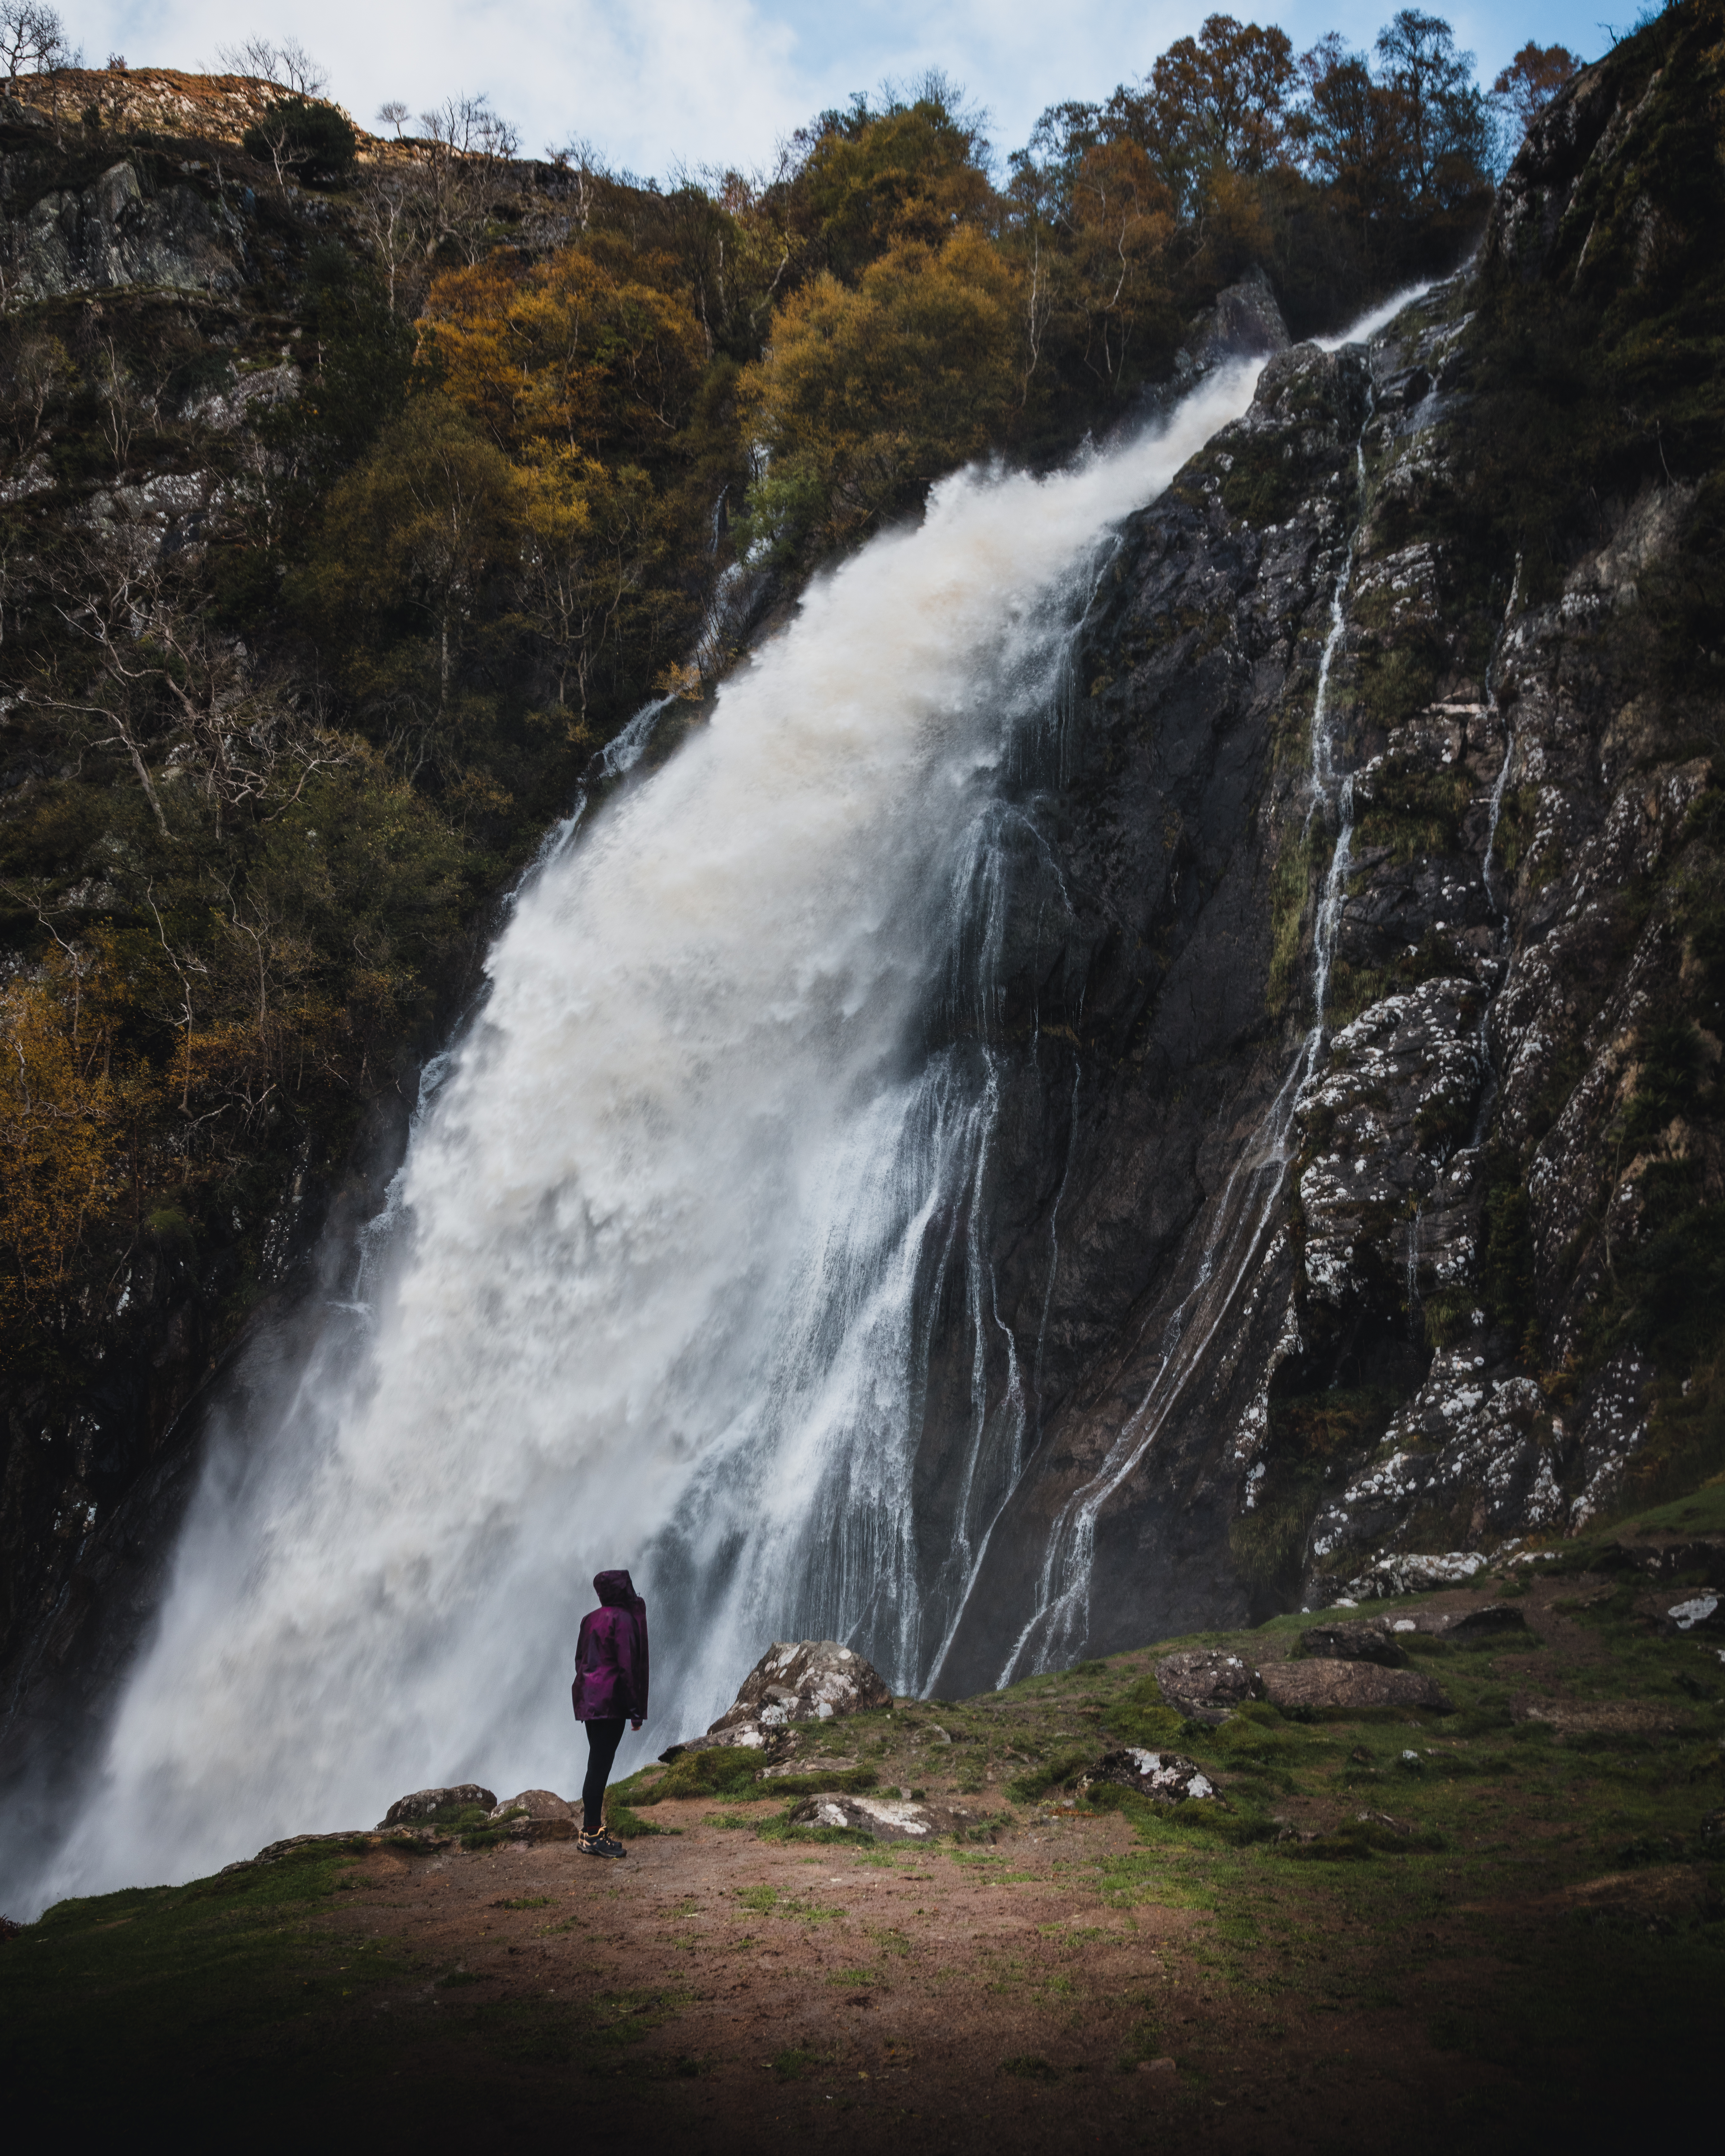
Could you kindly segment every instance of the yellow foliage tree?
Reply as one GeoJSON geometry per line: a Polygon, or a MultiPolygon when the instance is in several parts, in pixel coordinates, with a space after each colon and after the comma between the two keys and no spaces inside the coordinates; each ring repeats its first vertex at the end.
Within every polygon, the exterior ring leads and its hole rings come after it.
{"type": "Polygon", "coordinates": [[[670,288],[676,266],[649,254],[614,264],[602,249],[562,249],[531,268],[508,251],[438,280],[430,290],[421,327],[424,344],[441,364],[447,393],[490,429],[499,446],[514,454],[536,440],[581,447],[591,454],[639,439],[667,439],[685,416],[709,355],[707,338],[684,295],[670,288]]]}
{"type": "Polygon", "coordinates": [[[86,1236],[137,1189],[140,1133],[155,1111],[162,1088],[145,1062],[116,1069],[116,1046],[126,992],[104,959],[55,949],[39,974],[13,978],[0,993],[0,1313],[8,1320],[44,1311],[73,1285],[74,1260],[86,1236]]]}
{"type": "Polygon", "coordinates": [[[937,249],[917,240],[901,242],[865,270],[855,289],[823,274],[793,297],[775,317],[772,344],[764,359],[743,370],[737,396],[746,431],[768,455],[768,470],[750,491],[751,519],[757,535],[787,547],[812,530],[829,542],[843,542],[912,504],[928,481],[1004,439],[1022,397],[1022,275],[978,232],[962,228],[937,249]]]}
{"type": "Polygon", "coordinates": [[[1079,333],[1086,365],[1112,390],[1121,382],[1129,353],[1148,322],[1168,312],[1170,300],[1164,255],[1175,224],[1172,197],[1140,144],[1115,138],[1087,149],[1077,166],[1070,195],[1070,247],[1063,264],[1061,299],[1082,325],[1079,333]]]}

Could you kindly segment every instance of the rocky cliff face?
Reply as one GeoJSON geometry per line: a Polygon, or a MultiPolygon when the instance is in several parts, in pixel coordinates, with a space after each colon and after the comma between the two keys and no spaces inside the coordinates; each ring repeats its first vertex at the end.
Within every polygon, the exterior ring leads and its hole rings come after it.
{"type": "Polygon", "coordinates": [[[1130,530],[1081,641],[1066,775],[1036,803],[1061,865],[1041,911],[1065,924],[1059,950],[1021,950],[1016,1007],[1040,1021],[1032,1045],[1007,1050],[1016,1075],[993,1260],[1022,1368],[1037,1373],[1037,1453],[1004,1517],[940,1681],[948,1690],[996,1681],[1040,1577],[1024,1654],[1053,1659],[1281,1607],[1465,1576],[1486,1552],[1558,1535],[1717,1466],[1720,1228],[1718,634],[1703,503],[1717,484],[1716,413],[1675,380],[1670,312],[1718,326],[1718,296],[1680,174],[1711,128],[1673,54],[1591,69],[1534,132],[1507,180],[1480,260],[1361,350],[1296,349],[1270,362],[1253,405],[1130,530]],[[1544,413],[1540,453],[1527,445],[1558,311],[1602,401],[1636,368],[1639,398],[1607,455],[1585,406],[1544,413]],[[1662,458],[1677,408],[1685,450],[1662,458]]]}

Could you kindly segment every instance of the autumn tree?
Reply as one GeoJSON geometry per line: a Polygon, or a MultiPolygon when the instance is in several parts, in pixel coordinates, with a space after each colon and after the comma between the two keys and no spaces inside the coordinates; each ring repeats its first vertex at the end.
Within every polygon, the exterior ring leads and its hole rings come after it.
{"type": "Polygon", "coordinates": [[[1286,157],[1288,99],[1297,74],[1289,38],[1279,28],[1241,23],[1230,15],[1212,14],[1196,36],[1180,38],[1155,61],[1141,94],[1117,93],[1112,132],[1135,135],[1156,163],[1177,208],[1189,213],[1200,208],[1211,175],[1217,171],[1260,173],[1286,157]]]}
{"type": "Polygon", "coordinates": [[[1499,72],[1492,85],[1492,99],[1508,116],[1517,141],[1579,68],[1579,60],[1562,44],[1543,47],[1530,40],[1517,51],[1510,64],[1499,72]]]}
{"type": "Polygon", "coordinates": [[[29,1315],[42,1322],[74,1287],[80,1248],[139,1188],[142,1133],[157,1108],[160,1082],[146,1060],[126,1054],[121,1034],[124,993],[108,953],[77,950],[61,939],[34,972],[13,974],[0,989],[0,1322],[29,1315]]]}
{"type": "Polygon", "coordinates": [[[854,288],[823,272],[778,312],[770,352],[744,372],[738,398],[746,427],[769,459],[749,492],[751,529],[765,545],[784,552],[813,532],[826,544],[845,543],[912,506],[929,481],[1002,439],[1021,399],[1019,282],[1013,270],[978,232],[963,228],[938,248],[909,239],[868,266],[854,288]]]}

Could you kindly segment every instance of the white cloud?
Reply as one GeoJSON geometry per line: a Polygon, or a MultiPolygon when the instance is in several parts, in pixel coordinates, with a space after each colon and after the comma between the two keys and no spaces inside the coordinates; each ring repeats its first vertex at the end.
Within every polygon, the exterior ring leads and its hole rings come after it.
{"type": "MultiPolygon", "coordinates": [[[[332,92],[367,126],[384,99],[399,96],[416,112],[457,91],[483,92],[517,126],[530,151],[583,136],[615,164],[661,176],[678,163],[767,163],[778,139],[820,110],[890,77],[907,81],[931,65],[943,68],[991,112],[997,149],[1019,144],[1044,106],[1065,98],[1103,96],[1119,80],[1140,75],[1169,41],[1197,28],[1216,0],[1065,0],[1057,11],[1039,0],[376,0],[357,6],[320,0],[62,0],[69,29],[95,64],[116,49],[135,63],[193,67],[244,36],[295,34],[330,69],[332,92]]],[[[1488,75],[1529,35],[1548,42],[1577,33],[1559,0],[1525,0],[1512,16],[1472,2],[1446,11],[1488,75]]],[[[1235,3],[1241,18],[1280,20],[1299,47],[1332,26],[1366,46],[1397,0],[1310,0],[1259,10],[1235,3]]]]}

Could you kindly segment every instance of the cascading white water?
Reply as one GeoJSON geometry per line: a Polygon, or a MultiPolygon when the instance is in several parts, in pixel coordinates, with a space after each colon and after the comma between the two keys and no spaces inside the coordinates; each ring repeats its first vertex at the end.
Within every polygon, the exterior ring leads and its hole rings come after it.
{"type": "Polygon", "coordinates": [[[1242,362],[1209,377],[1162,431],[1047,480],[968,472],[937,488],[920,527],[884,536],[808,595],[793,624],[722,691],[711,725],[597,818],[555,834],[491,955],[490,1000],[427,1101],[367,1278],[361,1329],[331,1337],[264,1429],[215,1460],[184,1530],[158,1631],[126,1691],[99,1781],[34,1898],[197,1871],[289,1832],[367,1822],[405,1789],[481,1777],[500,1790],[571,1782],[578,1763],[566,1691],[574,1626],[600,1566],[630,1564],[654,1610],[654,1748],[703,1724],[775,1635],[857,1637],[903,1686],[933,1666],[1026,1451],[1026,1384],[998,1311],[977,1224],[993,1125],[997,1071],[986,1039],[924,1046],[927,1012],[966,986],[988,1003],[990,940],[1002,934],[1003,769],[1025,731],[1052,725],[1067,643],[1114,521],[1156,495],[1214,429],[1245,408],[1260,367],[1242,362]],[[970,1425],[949,1434],[957,1493],[942,1562],[919,1558],[912,1465],[935,1276],[960,1282],[978,1358],[970,1425]],[[983,1382],[988,1350],[1006,1355],[1004,1389],[983,1382]]]}

